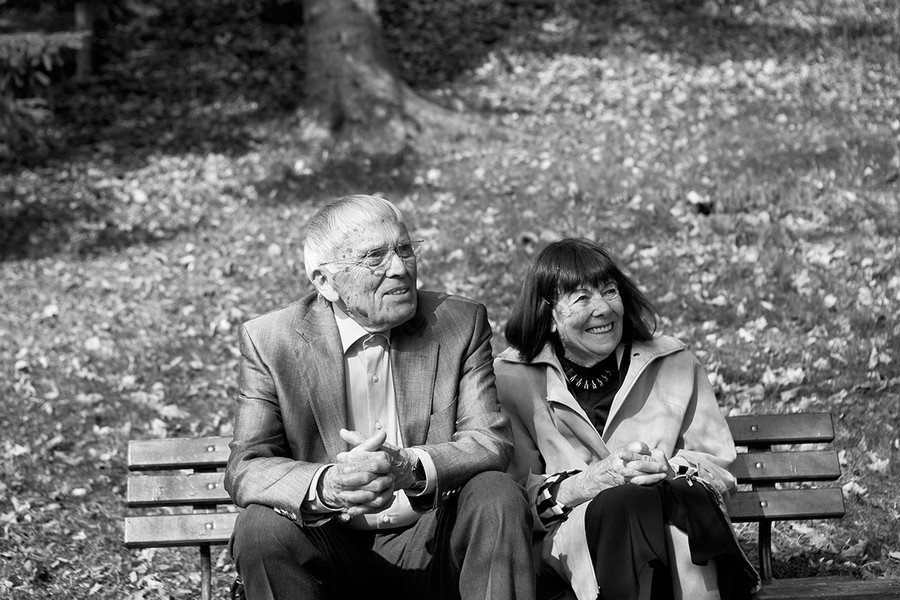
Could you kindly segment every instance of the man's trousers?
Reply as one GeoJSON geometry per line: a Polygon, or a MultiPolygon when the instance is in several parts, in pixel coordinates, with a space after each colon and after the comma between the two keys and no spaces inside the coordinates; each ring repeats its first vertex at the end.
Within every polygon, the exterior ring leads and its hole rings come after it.
{"type": "Polygon", "coordinates": [[[317,527],[302,527],[262,505],[250,505],[239,515],[231,544],[231,551],[245,586],[247,600],[382,599],[388,600],[449,599],[476,600],[533,599],[535,595],[534,569],[531,553],[532,513],[521,488],[504,472],[484,472],[475,476],[454,496],[410,526],[391,530],[363,531],[350,529],[335,519],[317,527]]]}

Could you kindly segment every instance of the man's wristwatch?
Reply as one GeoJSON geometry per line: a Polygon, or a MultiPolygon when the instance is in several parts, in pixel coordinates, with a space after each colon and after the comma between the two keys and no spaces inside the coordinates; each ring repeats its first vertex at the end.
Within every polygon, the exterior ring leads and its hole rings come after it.
{"type": "Polygon", "coordinates": [[[421,460],[417,460],[413,470],[414,482],[408,489],[410,492],[419,493],[424,491],[427,483],[425,470],[421,460]]]}

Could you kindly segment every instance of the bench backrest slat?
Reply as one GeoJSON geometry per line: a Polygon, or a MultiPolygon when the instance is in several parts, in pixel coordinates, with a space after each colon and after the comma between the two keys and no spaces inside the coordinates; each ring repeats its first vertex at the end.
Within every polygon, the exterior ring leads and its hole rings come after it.
{"type": "Polygon", "coordinates": [[[124,534],[126,547],[134,548],[189,546],[204,544],[226,544],[233,530],[238,512],[212,513],[126,517],[124,534]]]}
{"type": "Polygon", "coordinates": [[[835,518],[842,517],[845,513],[841,489],[837,488],[820,488],[816,489],[766,490],[740,491],[731,496],[728,505],[728,516],[735,522],[757,521],[761,519],[779,520],[802,519],[835,518]]]}
{"type": "Polygon", "coordinates": [[[148,470],[197,469],[223,466],[227,461],[229,454],[229,444],[232,438],[225,436],[200,438],[175,438],[148,440],[133,440],[128,443],[128,468],[133,471],[148,470]]]}
{"type": "MultiPolygon", "coordinates": [[[[129,470],[157,470],[199,468],[224,465],[228,459],[231,437],[225,436],[200,438],[175,438],[151,440],[133,440],[129,442],[128,465],[129,470]]],[[[726,418],[736,445],[773,444],[789,444],[829,442],[835,438],[831,413],[795,413],[790,414],[734,416],[726,418]]]]}
{"type": "Polygon", "coordinates": [[[129,507],[176,506],[214,504],[228,504],[232,502],[224,487],[224,472],[200,473],[186,475],[150,475],[129,477],[127,483],[126,502],[129,507]]]}
{"type": "Polygon", "coordinates": [[[834,440],[834,428],[831,413],[793,413],[786,414],[752,415],[726,417],[727,421],[736,445],[740,446],[774,444],[824,443],[834,440]]]}
{"type": "Polygon", "coordinates": [[[729,469],[737,478],[739,483],[761,483],[811,481],[832,481],[838,479],[841,473],[837,453],[833,450],[816,451],[768,452],[751,452],[739,455],[729,469]]]}

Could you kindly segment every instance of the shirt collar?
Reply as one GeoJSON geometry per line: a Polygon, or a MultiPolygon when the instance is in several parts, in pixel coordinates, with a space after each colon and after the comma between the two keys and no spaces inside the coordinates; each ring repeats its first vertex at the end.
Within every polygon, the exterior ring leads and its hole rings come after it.
{"type": "Polygon", "coordinates": [[[331,303],[341,340],[342,348],[344,354],[355,344],[360,340],[368,337],[372,335],[382,335],[387,341],[389,347],[391,330],[384,332],[373,333],[366,330],[351,317],[344,312],[340,307],[333,303],[331,303]]]}

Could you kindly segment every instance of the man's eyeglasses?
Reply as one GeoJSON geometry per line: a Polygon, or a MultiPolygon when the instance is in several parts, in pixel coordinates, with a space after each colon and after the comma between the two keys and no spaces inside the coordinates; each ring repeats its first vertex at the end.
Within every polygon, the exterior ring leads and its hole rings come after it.
{"type": "Polygon", "coordinates": [[[354,258],[348,258],[322,262],[319,266],[334,265],[349,265],[362,267],[371,271],[375,274],[384,274],[387,270],[394,254],[400,258],[404,263],[410,263],[416,260],[420,254],[424,240],[408,240],[391,245],[370,249],[364,254],[354,258]]]}

